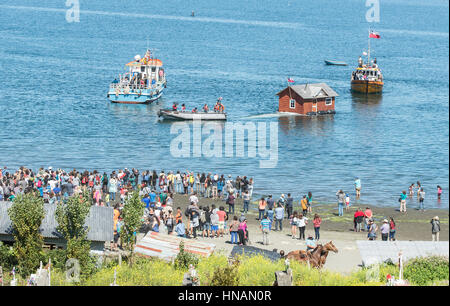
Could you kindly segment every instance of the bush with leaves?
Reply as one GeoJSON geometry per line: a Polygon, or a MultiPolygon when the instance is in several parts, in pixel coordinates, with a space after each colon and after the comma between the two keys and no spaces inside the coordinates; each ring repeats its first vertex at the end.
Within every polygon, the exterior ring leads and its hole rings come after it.
{"type": "Polygon", "coordinates": [[[448,257],[431,256],[429,257],[416,258],[409,261],[405,264],[404,273],[404,278],[416,285],[427,285],[431,284],[436,281],[449,280],[449,261],[448,257]]]}
{"type": "Polygon", "coordinates": [[[15,257],[13,248],[9,246],[4,244],[0,241],[0,265],[3,269],[4,271],[9,270],[10,270],[15,266],[18,264],[16,257],[15,257]]]}
{"type": "Polygon", "coordinates": [[[239,262],[240,261],[236,260],[231,264],[227,264],[226,266],[222,267],[217,267],[214,271],[213,276],[209,283],[210,286],[238,286],[239,284],[239,262]]]}
{"type": "Polygon", "coordinates": [[[14,247],[14,253],[17,260],[20,274],[25,277],[32,273],[39,267],[40,261],[43,257],[43,238],[40,232],[40,227],[45,216],[44,205],[43,199],[34,193],[30,193],[23,195],[19,194],[14,200],[12,205],[8,210],[8,214],[12,222],[13,234],[15,240],[14,247]]]}
{"type": "Polygon", "coordinates": [[[144,203],[142,202],[138,191],[134,191],[131,195],[126,201],[124,205],[121,213],[123,220],[123,225],[120,230],[120,237],[122,244],[129,252],[129,264],[132,265],[133,261],[134,246],[135,248],[137,234],[142,224],[142,220],[144,213],[144,203]]]}
{"type": "Polygon", "coordinates": [[[58,223],[57,231],[63,236],[66,241],[66,260],[71,259],[77,259],[79,262],[81,270],[81,275],[90,275],[93,271],[92,260],[89,255],[90,251],[90,243],[87,239],[87,235],[89,230],[85,225],[85,223],[90,211],[90,206],[88,200],[89,196],[87,192],[80,195],[74,195],[68,198],[66,202],[58,204],[56,211],[56,220],[58,223]]]}
{"type": "Polygon", "coordinates": [[[174,267],[179,270],[184,270],[188,269],[191,264],[195,267],[197,267],[199,260],[197,256],[191,253],[185,251],[184,243],[182,240],[179,245],[179,252],[176,257],[174,261],[174,267]]]}

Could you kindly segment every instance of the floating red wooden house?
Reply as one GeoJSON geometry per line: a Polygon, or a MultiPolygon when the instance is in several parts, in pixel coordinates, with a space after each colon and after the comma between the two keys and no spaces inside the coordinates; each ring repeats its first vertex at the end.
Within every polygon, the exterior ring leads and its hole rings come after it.
{"type": "Polygon", "coordinates": [[[325,83],[318,83],[314,84],[305,84],[289,86],[276,94],[279,96],[279,112],[284,112],[295,113],[303,115],[334,114],[335,112],[335,98],[339,95],[325,83]]]}

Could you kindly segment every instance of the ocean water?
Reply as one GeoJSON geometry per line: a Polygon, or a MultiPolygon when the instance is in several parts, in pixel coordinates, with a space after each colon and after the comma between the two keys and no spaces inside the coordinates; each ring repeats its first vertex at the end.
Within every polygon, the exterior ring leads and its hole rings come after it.
{"type": "Polygon", "coordinates": [[[449,2],[442,0],[382,0],[380,4],[380,22],[368,24],[365,19],[366,9],[364,0],[325,1],[266,0],[228,1],[192,0],[80,1],[80,22],[68,23],[65,18],[66,8],[64,0],[0,1],[0,165],[13,169],[22,166],[109,170],[123,168],[206,171],[254,177],[256,194],[292,193],[297,199],[310,190],[316,200],[334,201],[336,191],[341,188],[353,195],[353,179],[359,175],[364,186],[361,202],[396,207],[399,193],[418,179],[427,191],[426,206],[449,209],[449,2]],[[158,122],[157,112],[175,101],[187,104],[188,108],[214,102],[222,95],[231,122],[278,123],[278,164],[272,169],[259,168],[259,158],[240,158],[174,157],[170,152],[171,124],[158,122]],[[105,98],[108,85],[134,56],[145,52],[148,43],[166,67],[168,84],[164,97],[157,103],[150,105],[113,105],[105,98]],[[298,83],[326,82],[337,92],[336,115],[317,118],[275,116],[278,100],[275,94],[286,86],[287,76],[298,83]],[[350,76],[360,54],[366,49],[369,25],[383,37],[372,41],[372,55],[377,58],[386,80],[382,96],[355,95],[350,92],[350,76]],[[325,66],[323,59],[343,60],[350,64],[345,67],[325,66]],[[444,194],[440,203],[436,199],[436,185],[443,186],[444,194]]]}

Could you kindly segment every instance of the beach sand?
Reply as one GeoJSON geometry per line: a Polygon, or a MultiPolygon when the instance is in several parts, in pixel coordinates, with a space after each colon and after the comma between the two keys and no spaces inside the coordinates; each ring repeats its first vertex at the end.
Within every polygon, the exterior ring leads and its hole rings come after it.
{"type": "MultiPolygon", "coordinates": [[[[357,233],[353,231],[353,215],[357,207],[355,206],[344,212],[344,216],[339,217],[337,213],[337,204],[330,204],[313,202],[313,213],[318,213],[323,219],[321,230],[321,243],[332,241],[340,251],[336,254],[332,253],[328,257],[325,268],[332,271],[347,273],[358,269],[362,261],[356,244],[356,240],[367,240],[367,232],[357,233]]],[[[391,216],[395,219],[397,226],[397,240],[421,241],[431,241],[431,220],[435,215],[439,216],[441,223],[440,241],[448,241],[449,233],[448,221],[449,217],[448,210],[439,210],[435,209],[422,212],[410,207],[407,214],[402,214],[394,208],[380,207],[365,204],[362,208],[371,207],[376,223],[381,226],[382,220],[391,216]]],[[[269,235],[269,245],[262,245],[262,237],[259,227],[259,221],[256,220],[258,216],[256,203],[251,203],[249,211],[246,215],[248,221],[250,241],[252,246],[268,250],[283,251],[287,252],[300,249],[305,250],[305,241],[291,238],[289,220],[283,220],[283,231],[271,231],[269,235]]],[[[234,246],[229,243],[230,235],[226,235],[221,238],[203,238],[198,235],[198,240],[216,244],[216,252],[222,252],[228,255],[234,246]]],[[[181,206],[183,213],[189,202],[187,195],[174,195],[174,209],[181,206]]],[[[216,200],[199,197],[199,206],[209,205],[224,206],[227,211],[228,207],[224,200],[216,200]]],[[[237,198],[235,208],[236,215],[240,216],[243,202],[237,198]]],[[[314,235],[313,225],[310,221],[306,229],[306,234],[314,235]]],[[[301,211],[295,203],[294,210],[301,211]]],[[[380,233],[377,240],[381,240],[380,233]]]]}

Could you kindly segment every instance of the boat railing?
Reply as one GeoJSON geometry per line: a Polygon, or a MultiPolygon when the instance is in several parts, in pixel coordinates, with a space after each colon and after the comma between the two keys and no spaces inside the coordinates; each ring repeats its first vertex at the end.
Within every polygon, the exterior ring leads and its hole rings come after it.
{"type": "Polygon", "coordinates": [[[110,89],[123,89],[128,88],[131,90],[137,90],[152,89],[156,89],[157,87],[157,85],[155,84],[151,85],[151,86],[134,84],[122,83],[111,83],[110,85],[110,89]]]}

